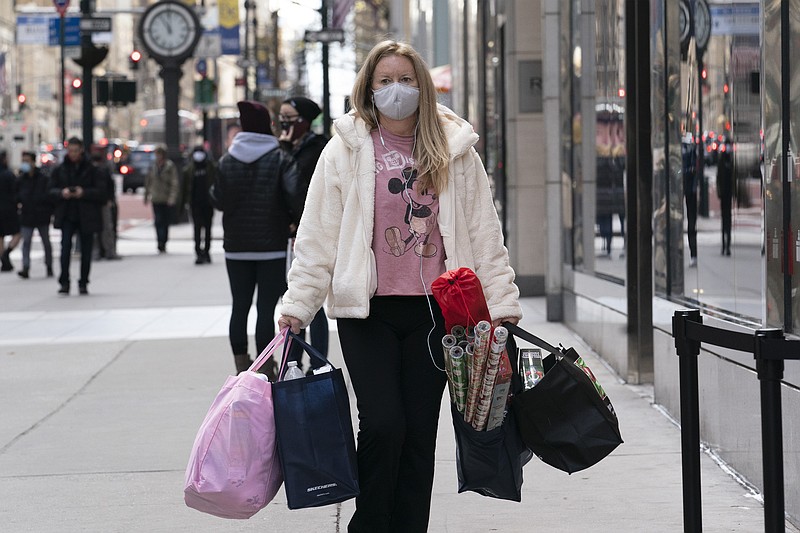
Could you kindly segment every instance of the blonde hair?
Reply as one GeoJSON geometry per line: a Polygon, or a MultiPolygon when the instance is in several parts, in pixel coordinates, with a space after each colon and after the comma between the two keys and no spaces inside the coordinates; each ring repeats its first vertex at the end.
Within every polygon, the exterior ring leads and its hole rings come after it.
{"type": "Polygon", "coordinates": [[[418,115],[417,137],[413,154],[418,172],[420,184],[427,189],[431,187],[439,194],[447,188],[449,157],[449,146],[438,113],[435,87],[427,65],[419,53],[406,43],[390,40],[386,40],[379,43],[372,49],[358,72],[351,95],[351,104],[357,115],[372,129],[378,126],[378,119],[373,108],[371,83],[373,75],[379,61],[385,57],[394,55],[404,57],[411,61],[417,78],[420,92],[418,115]]]}

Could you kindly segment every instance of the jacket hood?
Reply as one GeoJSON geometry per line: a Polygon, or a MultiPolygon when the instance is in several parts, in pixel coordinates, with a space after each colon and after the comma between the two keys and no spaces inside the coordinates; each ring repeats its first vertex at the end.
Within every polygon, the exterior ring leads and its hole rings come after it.
{"type": "Polygon", "coordinates": [[[240,132],[236,134],[228,152],[231,156],[244,163],[248,164],[257,160],[267,153],[279,147],[279,143],[273,135],[250,132],[240,132]]]}
{"type": "MultiPolygon", "coordinates": [[[[437,103],[437,109],[448,143],[449,151],[451,160],[465,153],[478,141],[479,137],[470,124],[445,106],[437,103]]],[[[357,152],[371,132],[365,122],[356,116],[355,111],[353,110],[334,121],[334,129],[348,147],[357,152]]]]}

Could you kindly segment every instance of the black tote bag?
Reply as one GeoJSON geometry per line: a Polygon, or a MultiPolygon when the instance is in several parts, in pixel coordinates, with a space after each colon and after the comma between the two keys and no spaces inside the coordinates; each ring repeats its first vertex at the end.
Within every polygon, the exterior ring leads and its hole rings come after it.
{"type": "MultiPolygon", "coordinates": [[[[357,496],[359,492],[355,444],[348,396],[341,368],[332,371],[289,381],[278,381],[272,385],[278,452],[284,478],[284,484],[289,509],[296,509],[321,506],[341,502],[357,496]]],[[[330,364],[328,360],[298,336],[290,333],[293,342],[299,343],[311,357],[315,357],[325,364],[330,364]]],[[[281,371],[281,378],[286,366],[286,350],[281,371]]]]}
{"type": "Polygon", "coordinates": [[[523,466],[534,456],[522,441],[514,419],[514,413],[510,411],[505,418],[502,425],[490,431],[476,431],[463,417],[454,404],[450,404],[456,440],[456,463],[459,488],[458,492],[472,491],[484,496],[520,502],[523,479],[523,466]]]}
{"type": "Polygon", "coordinates": [[[551,355],[543,358],[545,374],[535,386],[514,396],[512,403],[520,434],[527,447],[548,464],[570,474],[592,466],[607,456],[622,442],[617,416],[607,396],[602,398],[592,379],[575,363],[580,356],[573,348],[559,349],[513,324],[504,323],[510,334],[549,351],[551,355]]]}

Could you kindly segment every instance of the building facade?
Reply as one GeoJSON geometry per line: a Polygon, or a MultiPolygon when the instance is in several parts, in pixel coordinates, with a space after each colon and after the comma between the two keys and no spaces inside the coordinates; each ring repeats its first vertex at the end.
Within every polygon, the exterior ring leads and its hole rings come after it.
{"type": "MultiPolygon", "coordinates": [[[[567,322],[629,383],[653,383],[656,403],[680,419],[678,360],[671,335],[673,311],[689,307],[702,310],[704,323],[749,333],[761,328],[781,328],[793,337],[800,332],[800,296],[795,268],[800,256],[800,236],[796,222],[798,141],[795,127],[800,91],[791,74],[799,67],[792,57],[800,32],[797,21],[788,17],[800,8],[800,1],[652,0],[643,3],[620,0],[451,0],[449,6],[453,109],[469,120],[481,136],[480,151],[492,179],[514,268],[523,295],[546,295],[549,319],[567,322]]],[[[720,348],[706,348],[699,359],[702,439],[713,452],[757,488],[762,484],[759,383],[752,355],[720,348]]],[[[785,500],[790,519],[800,523],[800,419],[800,364],[787,361],[782,382],[785,500]]],[[[412,14],[423,2],[409,2],[412,14]]]]}

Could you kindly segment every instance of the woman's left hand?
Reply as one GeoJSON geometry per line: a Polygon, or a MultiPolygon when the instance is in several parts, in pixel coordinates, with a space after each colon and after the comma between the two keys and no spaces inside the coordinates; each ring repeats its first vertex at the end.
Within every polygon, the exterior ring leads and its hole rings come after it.
{"type": "Polygon", "coordinates": [[[508,322],[517,325],[519,321],[519,318],[513,317],[509,317],[511,318],[504,318],[493,320],[492,325],[493,327],[497,327],[499,326],[504,322],[508,322]]]}

